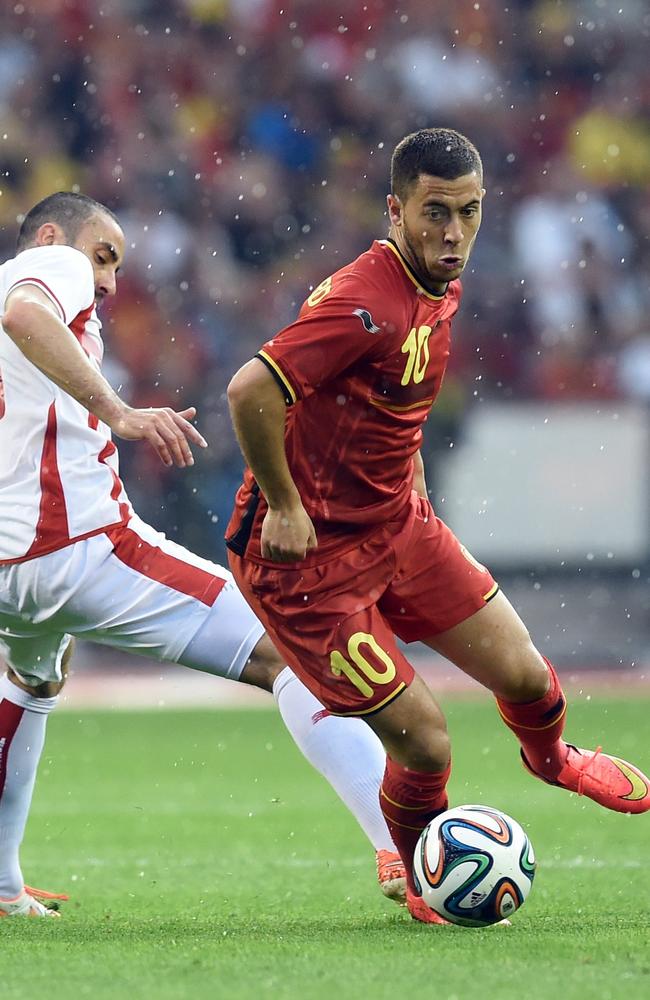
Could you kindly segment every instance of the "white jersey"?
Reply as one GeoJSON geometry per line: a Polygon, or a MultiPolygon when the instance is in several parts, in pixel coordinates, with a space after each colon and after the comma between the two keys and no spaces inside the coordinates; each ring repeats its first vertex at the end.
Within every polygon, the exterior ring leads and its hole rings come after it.
{"type": "MultiPolygon", "coordinates": [[[[17,562],[50,552],[119,524],[125,524],[133,512],[118,474],[118,455],[109,428],[30,363],[0,325],[0,564],[17,562]]],[[[104,350],[95,305],[94,275],[89,258],[72,247],[55,245],[27,249],[0,266],[0,308],[3,313],[8,293],[20,285],[33,285],[44,291],[55,305],[61,320],[69,327],[92,362],[99,368],[104,350]]]]}

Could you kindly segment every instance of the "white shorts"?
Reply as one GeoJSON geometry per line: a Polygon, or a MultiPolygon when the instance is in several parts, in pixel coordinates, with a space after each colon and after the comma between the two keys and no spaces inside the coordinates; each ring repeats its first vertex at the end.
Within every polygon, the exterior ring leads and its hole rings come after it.
{"type": "Polygon", "coordinates": [[[61,679],[61,660],[71,635],[160,660],[175,662],[236,680],[265,630],[239,592],[229,571],[184,549],[134,516],[125,527],[109,530],[43,556],[20,563],[0,566],[0,650],[13,670],[28,685],[61,679]]]}

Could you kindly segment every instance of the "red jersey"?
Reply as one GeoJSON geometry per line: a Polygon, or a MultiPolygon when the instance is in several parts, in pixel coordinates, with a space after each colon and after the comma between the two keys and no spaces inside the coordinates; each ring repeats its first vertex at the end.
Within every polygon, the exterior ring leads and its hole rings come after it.
{"type": "MultiPolygon", "coordinates": [[[[336,551],[355,546],[363,535],[395,515],[410,499],[413,477],[413,456],[420,446],[423,425],[440,388],[450,348],[450,321],[457,310],[461,293],[460,281],[451,281],[442,296],[425,289],[392,240],[375,241],[369,250],[317,286],[304,303],[296,320],[266,343],[258,354],[277,380],[288,404],[285,444],[288,463],[306,511],[314,523],[318,544],[304,563],[317,562],[336,551]]],[[[268,506],[248,468],[227,531],[227,545],[234,551],[260,563],[260,527],[268,506]]]]}

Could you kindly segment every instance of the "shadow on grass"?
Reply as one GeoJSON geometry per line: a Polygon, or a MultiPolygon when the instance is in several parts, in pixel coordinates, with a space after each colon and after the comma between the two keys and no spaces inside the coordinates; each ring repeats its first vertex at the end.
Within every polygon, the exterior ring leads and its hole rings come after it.
{"type": "Polygon", "coordinates": [[[495,934],[509,940],[534,931],[535,935],[558,934],[558,923],[553,919],[515,922],[513,927],[478,930],[456,927],[432,927],[410,920],[405,911],[396,909],[394,913],[357,916],[353,915],[333,917],[330,912],[317,917],[296,915],[268,914],[249,916],[241,913],[213,916],[203,913],[196,915],[129,917],[108,913],[101,917],[72,914],[60,921],[3,922],[2,935],[6,942],[16,937],[58,942],[72,949],[76,945],[124,943],[159,946],[171,943],[176,945],[205,943],[230,945],[239,942],[253,944],[281,944],[294,948],[318,942],[324,944],[345,942],[346,947],[353,947],[356,941],[365,948],[374,943],[380,948],[385,947],[387,934],[402,941],[434,935],[447,941],[456,940],[465,946],[470,941],[477,946],[483,937],[493,943],[495,934]]]}
{"type": "MultiPolygon", "coordinates": [[[[99,917],[70,913],[59,921],[2,921],[0,937],[5,943],[23,941],[55,942],[66,950],[74,951],[76,947],[137,945],[155,949],[168,946],[201,945],[212,947],[272,945],[295,950],[312,946],[344,945],[348,949],[386,946],[387,936],[403,945],[435,936],[436,944],[443,944],[451,949],[472,947],[480,951],[497,943],[507,949],[512,945],[517,949],[524,942],[548,940],[550,946],[562,948],[567,933],[567,921],[553,914],[515,917],[511,928],[496,927],[481,929],[429,926],[410,920],[405,911],[395,908],[394,913],[334,916],[329,911],[320,916],[266,912],[254,915],[238,912],[216,915],[183,913],[173,916],[126,916],[109,912],[99,917]]],[[[650,926],[650,916],[610,915],[604,923],[601,917],[592,916],[570,925],[572,947],[581,941],[593,948],[599,942],[632,940],[650,926]]]]}

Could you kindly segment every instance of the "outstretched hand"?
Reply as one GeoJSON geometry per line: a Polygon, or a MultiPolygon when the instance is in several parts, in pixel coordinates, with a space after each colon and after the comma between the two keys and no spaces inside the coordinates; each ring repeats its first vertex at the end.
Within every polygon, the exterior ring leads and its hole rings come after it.
{"type": "Polygon", "coordinates": [[[190,422],[196,415],[196,407],[191,407],[177,412],[169,407],[140,409],[126,407],[110,425],[113,433],[126,440],[146,440],[158,454],[162,462],[167,466],[175,465],[181,468],[194,465],[194,460],[190,446],[190,442],[203,448],[207,447],[207,442],[190,422]]]}

